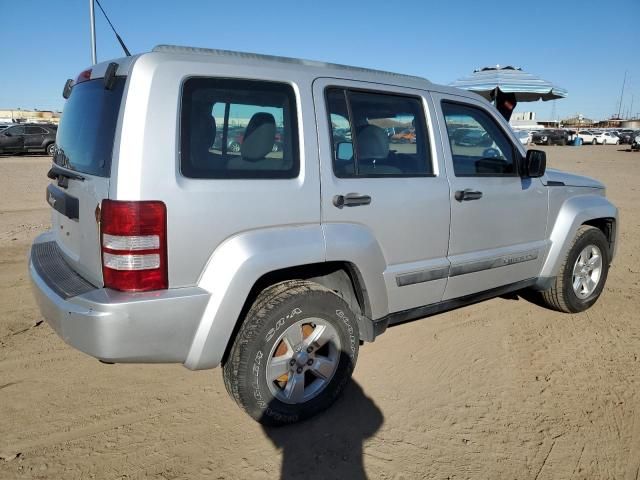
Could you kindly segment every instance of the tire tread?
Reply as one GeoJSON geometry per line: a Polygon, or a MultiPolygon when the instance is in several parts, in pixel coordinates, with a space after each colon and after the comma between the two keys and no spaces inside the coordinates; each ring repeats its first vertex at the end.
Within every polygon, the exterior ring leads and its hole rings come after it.
{"type": "Polygon", "coordinates": [[[581,225],[578,230],[569,248],[555,278],[552,286],[547,290],[541,292],[543,300],[548,307],[554,310],[566,313],[573,313],[573,311],[567,303],[565,293],[564,278],[567,267],[571,268],[568,261],[574,246],[579,240],[591,231],[601,232],[598,228],[587,225],[581,225]]]}

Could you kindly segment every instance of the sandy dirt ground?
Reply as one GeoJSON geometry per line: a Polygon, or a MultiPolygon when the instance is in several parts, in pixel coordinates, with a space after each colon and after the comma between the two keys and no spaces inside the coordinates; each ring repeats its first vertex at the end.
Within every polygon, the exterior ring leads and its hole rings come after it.
{"type": "Polygon", "coordinates": [[[500,298],[423,320],[394,327],[372,344],[362,346],[353,384],[331,410],[308,422],[283,429],[264,429],[237,408],[225,392],[220,371],[191,372],[179,365],[105,365],[65,345],[41,318],[30,293],[25,261],[31,239],[46,228],[50,219],[44,196],[48,157],[1,157],[0,166],[0,479],[126,479],[143,478],[166,479],[329,479],[499,478],[536,479],[639,479],[640,458],[640,155],[617,146],[547,147],[551,166],[593,176],[606,182],[609,196],[621,210],[620,249],[601,300],[591,310],[574,316],[552,312],[518,297],[500,298]]]}

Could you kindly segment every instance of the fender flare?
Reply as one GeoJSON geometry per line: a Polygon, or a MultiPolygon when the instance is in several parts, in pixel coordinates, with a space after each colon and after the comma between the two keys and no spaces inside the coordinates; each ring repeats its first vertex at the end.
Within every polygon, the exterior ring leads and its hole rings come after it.
{"type": "MultiPolygon", "coordinates": [[[[567,253],[572,240],[575,236],[578,229],[583,224],[592,220],[604,218],[613,218],[618,224],[618,210],[606,197],[594,194],[587,194],[568,198],[563,204],[560,209],[550,234],[551,245],[540,274],[539,286],[544,287],[548,279],[555,277],[567,253]]],[[[616,242],[614,238],[611,256],[612,261],[615,251],[616,242]]]]}
{"type": "Polygon", "coordinates": [[[385,317],[389,312],[388,298],[384,275],[387,265],[383,252],[372,231],[363,225],[348,223],[323,223],[323,228],[326,244],[326,261],[340,261],[352,263],[356,267],[367,306],[367,316],[373,320],[385,317]]]}
{"type": "Polygon", "coordinates": [[[324,261],[324,242],[320,225],[303,225],[305,226],[273,228],[240,233],[226,240],[215,249],[198,282],[198,286],[210,293],[210,297],[198,326],[184,364],[188,368],[194,370],[213,368],[219,366],[241,311],[255,281],[268,272],[293,265],[301,265],[324,261]]]}
{"type": "Polygon", "coordinates": [[[337,229],[318,224],[290,227],[283,227],[244,232],[229,238],[216,248],[199,279],[198,286],[208,292],[210,296],[188,352],[184,366],[193,370],[213,368],[221,363],[242,309],[255,283],[266,274],[282,269],[331,261],[345,261],[355,265],[364,294],[371,311],[378,318],[387,314],[386,291],[383,278],[384,258],[377,242],[366,228],[342,223],[337,229]],[[326,248],[325,239],[333,241],[332,248],[326,248]]]}

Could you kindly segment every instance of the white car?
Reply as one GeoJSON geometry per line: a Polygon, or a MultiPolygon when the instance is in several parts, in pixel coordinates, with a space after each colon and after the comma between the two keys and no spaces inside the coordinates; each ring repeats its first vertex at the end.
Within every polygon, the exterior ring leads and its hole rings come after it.
{"type": "Polygon", "coordinates": [[[613,133],[609,132],[603,132],[595,135],[595,139],[598,144],[602,145],[609,144],[616,145],[620,143],[619,137],[613,133]]]}
{"type": "Polygon", "coordinates": [[[581,131],[577,134],[582,140],[583,144],[585,144],[590,143],[594,145],[598,143],[596,138],[599,134],[589,131],[584,130],[586,131],[581,131]]]}
{"type": "Polygon", "coordinates": [[[531,138],[531,134],[529,131],[523,130],[515,130],[514,132],[516,136],[522,145],[528,145],[530,142],[531,138]]]}

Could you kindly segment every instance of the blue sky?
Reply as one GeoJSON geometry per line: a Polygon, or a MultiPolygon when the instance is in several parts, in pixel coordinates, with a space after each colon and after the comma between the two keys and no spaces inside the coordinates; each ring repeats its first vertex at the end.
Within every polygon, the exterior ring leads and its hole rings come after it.
{"type": "MultiPolygon", "coordinates": [[[[563,118],[579,112],[590,118],[603,118],[617,112],[624,73],[628,70],[622,111],[629,110],[633,94],[633,114],[640,114],[640,63],[638,55],[640,44],[640,0],[623,0],[608,4],[600,0],[560,1],[535,0],[531,2],[459,0],[455,2],[407,0],[402,2],[382,1],[229,1],[101,0],[102,4],[132,53],[149,51],[154,45],[164,43],[228,49],[306,58],[388,70],[423,76],[437,83],[448,83],[485,65],[517,65],[569,90],[569,98],[556,101],[556,116],[563,118]]],[[[0,50],[0,108],[62,109],[61,93],[65,80],[76,75],[90,64],[88,0],[0,0],[2,43],[0,50]]],[[[121,49],[96,6],[98,61],[122,56],[121,49]]],[[[552,102],[518,104],[517,111],[535,111],[539,118],[551,118],[552,102]]]]}

